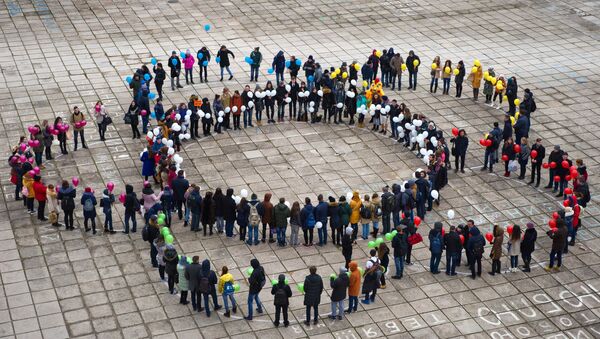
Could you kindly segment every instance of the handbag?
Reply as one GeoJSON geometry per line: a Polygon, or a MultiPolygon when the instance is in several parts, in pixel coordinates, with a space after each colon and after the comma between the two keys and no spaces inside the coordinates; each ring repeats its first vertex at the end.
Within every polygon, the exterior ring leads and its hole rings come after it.
{"type": "Polygon", "coordinates": [[[133,119],[132,114],[129,113],[129,112],[124,115],[123,120],[125,124],[131,124],[133,119]]]}
{"type": "Polygon", "coordinates": [[[517,160],[510,160],[508,164],[508,168],[509,172],[515,172],[519,168],[519,164],[518,164],[517,160]]]}
{"type": "Polygon", "coordinates": [[[111,117],[107,115],[103,118],[102,124],[104,124],[106,126],[110,125],[113,122],[111,117]]]}

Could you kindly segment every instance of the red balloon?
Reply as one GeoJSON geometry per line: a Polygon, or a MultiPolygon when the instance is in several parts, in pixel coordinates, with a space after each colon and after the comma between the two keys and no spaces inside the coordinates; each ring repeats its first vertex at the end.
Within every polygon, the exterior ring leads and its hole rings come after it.
{"type": "Polygon", "coordinates": [[[483,146],[486,146],[486,140],[484,139],[480,139],[479,143],[483,146]]]}
{"type": "Polygon", "coordinates": [[[488,139],[485,141],[487,147],[492,146],[492,142],[493,144],[492,140],[488,139]]]}
{"type": "Polygon", "coordinates": [[[566,181],[570,181],[572,179],[571,175],[567,175],[565,178],[566,181]]]}
{"type": "Polygon", "coordinates": [[[512,234],[513,230],[513,225],[508,225],[507,227],[507,231],[509,235],[512,234]]]}
{"type": "Polygon", "coordinates": [[[459,235],[461,244],[464,244],[464,237],[461,233],[461,235],[459,235]]]}
{"type": "Polygon", "coordinates": [[[119,196],[119,201],[122,203],[124,203],[126,199],[126,195],[125,193],[121,193],[119,196]]]}
{"type": "Polygon", "coordinates": [[[558,212],[553,212],[553,216],[552,214],[554,220],[558,219],[559,217],[559,216],[558,212]]]}
{"type": "Polygon", "coordinates": [[[554,169],[554,167],[555,169],[557,165],[556,162],[551,162],[550,164],[550,168],[554,169]]]}
{"type": "Polygon", "coordinates": [[[556,220],[553,219],[548,222],[548,223],[551,229],[552,228],[556,228],[556,220]]]}
{"type": "Polygon", "coordinates": [[[417,216],[415,217],[414,218],[414,222],[415,226],[419,226],[421,222],[421,218],[417,216]]]}
{"type": "Polygon", "coordinates": [[[575,171],[571,171],[570,174],[571,177],[573,178],[577,178],[579,175],[578,171],[576,169],[575,171]]]}
{"type": "Polygon", "coordinates": [[[547,163],[543,163],[542,166],[544,169],[547,169],[551,166],[547,163]]]}
{"type": "Polygon", "coordinates": [[[574,165],[573,164],[570,168],[571,173],[573,171],[577,171],[577,167],[574,165]]]}
{"type": "Polygon", "coordinates": [[[458,136],[459,132],[458,128],[454,127],[452,129],[452,133],[454,136],[458,136]]]}
{"type": "Polygon", "coordinates": [[[552,227],[551,230],[552,233],[555,233],[559,230],[555,227],[552,227]]]}
{"type": "Polygon", "coordinates": [[[565,188],[564,193],[567,195],[569,195],[573,193],[572,189],[570,188],[565,188]]]}
{"type": "Polygon", "coordinates": [[[567,207],[571,204],[570,203],[569,199],[563,201],[563,206],[567,207]]]}
{"type": "Polygon", "coordinates": [[[492,243],[493,239],[493,234],[489,232],[485,234],[485,236],[486,240],[490,243],[492,243]]]}
{"type": "Polygon", "coordinates": [[[531,158],[534,159],[537,157],[538,153],[536,150],[532,150],[530,154],[531,158]]]}
{"type": "Polygon", "coordinates": [[[521,151],[521,146],[519,144],[515,144],[513,147],[513,148],[515,152],[516,153],[520,153],[521,151]]]}
{"type": "Polygon", "coordinates": [[[560,176],[556,175],[558,176],[554,176],[554,182],[560,182],[560,176]]]}
{"type": "Polygon", "coordinates": [[[443,228],[442,227],[441,232],[442,238],[445,234],[445,229],[443,228]]]}
{"type": "Polygon", "coordinates": [[[566,160],[563,160],[561,164],[563,168],[567,169],[567,168],[571,167],[569,165],[569,162],[566,160]]]}
{"type": "Polygon", "coordinates": [[[502,160],[504,161],[508,161],[509,159],[508,155],[502,155],[502,160]]]}

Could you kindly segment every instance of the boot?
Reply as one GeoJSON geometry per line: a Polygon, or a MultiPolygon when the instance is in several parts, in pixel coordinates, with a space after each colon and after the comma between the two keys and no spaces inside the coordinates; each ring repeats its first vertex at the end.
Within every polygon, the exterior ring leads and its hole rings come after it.
{"type": "Polygon", "coordinates": [[[229,318],[230,316],[230,312],[228,311],[224,313],[224,316],[229,318]]]}

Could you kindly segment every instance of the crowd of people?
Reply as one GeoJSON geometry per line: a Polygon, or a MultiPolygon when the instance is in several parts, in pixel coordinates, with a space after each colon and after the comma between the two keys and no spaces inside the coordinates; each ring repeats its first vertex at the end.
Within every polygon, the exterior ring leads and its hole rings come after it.
{"type": "MultiPolygon", "coordinates": [[[[454,127],[448,144],[443,132],[423,114],[413,114],[407,105],[385,95],[384,89],[401,90],[402,72],[409,71],[409,89],[416,90],[420,59],[412,50],[405,60],[391,48],[380,52],[375,49],[363,66],[355,62],[323,70],[311,55],[304,63],[292,56],[287,61],[282,50],[276,55],[268,72],[277,74],[276,88],[269,80],[264,87],[246,85],[242,91],[225,89],[212,100],[191,95],[189,102],[164,108],[162,86],[167,77],[162,64],[152,58],[153,72],[144,64],[128,81],[134,97],[123,118],[131,127],[134,139],[141,138],[140,121],[147,146],[140,154],[144,183],[139,197],[130,183],[117,198],[124,207],[124,233],[136,232],[138,217],[144,220],[143,239],[149,242],[151,263],[158,268],[161,279],[167,278],[170,292],[174,294],[176,282],[184,305],[189,291],[193,308],[210,316],[209,294],[215,309],[220,309],[216,291],[222,294],[227,316],[238,311],[234,295],[239,288],[228,268],[223,266],[219,278],[211,268],[210,261],[178,255],[170,231],[174,215],[193,231],[206,235],[223,234],[230,239],[237,235],[250,246],[277,242],[278,246],[299,246],[302,229],[304,246],[326,246],[329,238],[340,249],[347,265],[330,278],[332,318],[341,319],[347,294],[350,300],[347,312],[356,311],[361,282],[364,303],[375,302],[377,288],[384,288],[390,254],[395,264],[394,279],[402,279],[405,264],[410,265],[412,247],[424,240],[417,229],[435,203],[439,205],[441,189],[446,185],[453,155],[455,172],[463,172],[469,141],[465,131],[454,127]],[[267,123],[275,123],[275,104],[277,108],[277,122],[284,122],[286,106],[289,120],[343,123],[366,125],[369,117],[372,130],[391,137],[421,156],[427,169],[417,169],[411,179],[382,188],[382,192],[362,195],[355,191],[338,197],[318,195],[314,206],[309,196],[302,202],[290,202],[266,192],[261,202],[256,194],[241,189],[238,197],[232,188],[210,190],[201,194],[200,187],[186,179],[179,153],[185,140],[200,138],[198,130],[201,120],[204,136],[230,129],[245,128],[262,123],[262,114],[265,110],[267,123]],[[351,258],[359,236],[368,242],[371,256],[363,269],[351,258]],[[283,81],[286,68],[292,78],[288,84],[283,81]],[[159,97],[149,90],[153,79],[159,97]],[[297,79],[301,67],[306,81],[297,79]],[[149,100],[156,100],[152,112],[149,100]],[[360,71],[362,87],[357,84],[360,71]]],[[[582,213],[590,199],[586,166],[580,158],[574,165],[558,144],[547,157],[540,138],[530,147],[528,142],[531,115],[536,109],[533,93],[526,88],[522,103],[518,98],[516,77],[496,76],[493,67],[484,72],[477,59],[468,75],[476,101],[482,80],[487,104],[499,108],[504,98],[509,104],[502,129],[498,123],[479,142],[484,149],[484,171],[503,159],[506,177],[520,168],[519,180],[525,178],[527,164],[531,158],[531,184],[540,185],[542,167],[548,168],[550,181],[546,187],[563,197],[564,209],[553,214],[547,234],[553,242],[548,271],[556,271],[561,265],[562,255],[574,244],[582,213]]],[[[57,141],[63,154],[68,154],[67,141],[73,132],[75,152],[80,140],[82,148],[87,148],[83,132],[87,123],[83,113],[75,106],[66,124],[61,118],[29,127],[30,138],[22,137],[9,159],[16,200],[22,200],[28,212],[60,228],[59,214],[64,214],[64,228],[73,230],[79,179],[64,180],[58,188],[42,181],[43,156],[52,161],[52,147],[57,141]]],[[[438,274],[442,253],[446,250],[446,274],[455,276],[464,250],[473,280],[480,274],[486,240],[491,243],[492,275],[500,273],[505,229],[495,224],[493,232],[483,235],[472,220],[444,230],[442,222],[436,222],[428,235],[431,273],[438,274]]],[[[112,208],[115,203],[114,184],[108,183],[99,198],[90,187],[86,187],[79,201],[83,211],[85,232],[96,234],[97,204],[102,208],[105,232],[113,233],[112,208]]],[[[537,235],[534,224],[529,222],[523,230],[518,224],[507,227],[511,271],[517,271],[519,254],[524,262],[523,271],[529,272],[537,235]]],[[[455,78],[457,98],[462,96],[462,83],[466,74],[463,60],[454,69],[449,59],[442,65],[437,56],[431,66],[430,92],[437,93],[438,79],[443,78],[443,94],[449,94],[451,76],[455,78]]],[[[312,307],[316,324],[323,282],[312,266],[309,275],[298,287],[305,295],[308,324],[312,307]]],[[[172,90],[180,86],[179,75],[183,63],[187,83],[193,83],[194,57],[189,50],[180,56],[174,51],[168,60],[172,90]]],[[[267,276],[257,260],[253,258],[249,277],[248,320],[252,320],[253,304],[263,313],[259,295],[267,276]]],[[[286,327],[288,300],[292,293],[285,276],[281,275],[272,285],[278,327],[281,311],[286,327]]],[[[99,100],[92,110],[102,141],[113,118],[99,100]]],[[[251,67],[251,81],[257,82],[262,56],[258,47],[245,60],[251,67]]],[[[200,82],[206,82],[210,52],[203,47],[196,55],[200,71],[200,82]]],[[[233,77],[229,67],[231,52],[223,45],[215,57],[221,68],[221,80],[225,69],[233,77]]],[[[448,211],[449,223],[455,212],[448,211]]]]}

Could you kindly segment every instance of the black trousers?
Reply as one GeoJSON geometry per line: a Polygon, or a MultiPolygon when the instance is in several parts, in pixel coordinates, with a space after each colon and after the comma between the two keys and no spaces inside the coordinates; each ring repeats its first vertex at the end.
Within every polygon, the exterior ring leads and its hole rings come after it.
{"type": "Polygon", "coordinates": [[[474,258],[469,262],[470,268],[471,273],[472,277],[475,277],[475,273],[476,274],[480,276],[482,267],[481,264],[481,257],[477,257],[479,258],[474,258]],[[477,264],[477,271],[475,271],[475,267],[477,264]]]}
{"type": "Polygon", "coordinates": [[[138,125],[137,116],[134,116],[134,122],[133,122],[130,124],[131,126],[133,137],[134,138],[140,138],[141,136],[140,131],[139,133],[138,125]]]}
{"type": "Polygon", "coordinates": [[[51,160],[52,158],[51,146],[46,146],[45,149],[45,154],[46,160],[51,160]]]}
{"type": "Polygon", "coordinates": [[[198,120],[190,119],[190,130],[191,138],[195,138],[199,137],[198,130],[198,120]]]}
{"type": "Polygon", "coordinates": [[[313,243],[313,239],[314,229],[305,227],[304,229],[303,227],[303,232],[305,244],[311,244],[313,243]]]}
{"type": "Polygon", "coordinates": [[[465,154],[457,154],[455,157],[455,169],[458,170],[464,170],[465,158],[465,154]],[[460,168],[459,165],[459,158],[460,160],[460,168]]]}
{"type": "Polygon", "coordinates": [[[292,100],[289,105],[289,116],[290,120],[293,118],[295,118],[297,113],[297,100],[292,99],[292,100]]]}
{"type": "Polygon", "coordinates": [[[64,210],[64,221],[66,229],[72,228],[74,227],[73,210],[64,210]]]}
{"type": "Polygon", "coordinates": [[[38,207],[37,214],[37,218],[40,220],[44,219],[46,201],[38,201],[38,207]]]}
{"type": "Polygon", "coordinates": [[[536,185],[539,185],[541,177],[541,171],[542,163],[539,161],[535,162],[537,163],[532,163],[531,176],[531,182],[536,181],[536,185]],[[537,177],[537,181],[536,179],[537,177]]]}
{"type": "Polygon", "coordinates": [[[459,97],[460,98],[462,94],[462,90],[463,88],[462,82],[458,83],[457,81],[456,86],[456,97],[459,97]]]}
{"type": "Polygon", "coordinates": [[[283,316],[284,324],[288,324],[289,323],[288,318],[288,305],[284,305],[280,306],[279,305],[275,305],[275,323],[278,324],[280,323],[280,313],[284,312],[283,313],[283,316]]]}
{"type": "Polygon", "coordinates": [[[233,115],[233,119],[234,129],[240,129],[240,115],[233,115]]]}
{"type": "Polygon", "coordinates": [[[162,91],[163,83],[164,82],[155,82],[156,89],[158,94],[158,97],[161,101],[163,97],[162,95],[163,91],[163,89],[162,91]]]}
{"type": "Polygon", "coordinates": [[[494,260],[496,259],[492,260],[492,272],[495,273],[500,273],[501,267],[501,261],[499,260],[494,260]]]}

